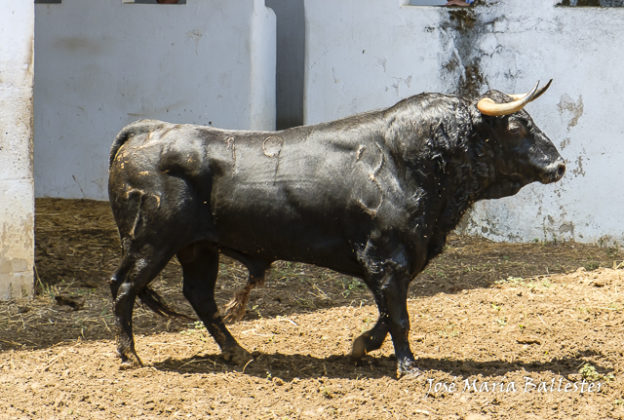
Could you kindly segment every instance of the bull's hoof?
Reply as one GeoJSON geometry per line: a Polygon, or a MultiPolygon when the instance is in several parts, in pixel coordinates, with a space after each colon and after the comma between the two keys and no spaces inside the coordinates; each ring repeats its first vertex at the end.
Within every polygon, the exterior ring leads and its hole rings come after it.
{"type": "Polygon", "coordinates": [[[120,366],[120,370],[125,370],[143,367],[143,364],[136,353],[137,352],[130,352],[121,355],[122,360],[120,366]]]}
{"type": "Polygon", "coordinates": [[[222,356],[226,361],[237,365],[242,366],[246,365],[249,361],[253,360],[253,356],[249,352],[240,346],[236,346],[222,352],[222,356]]]}
{"type": "Polygon", "coordinates": [[[416,367],[414,360],[405,360],[407,361],[402,361],[398,363],[397,370],[397,379],[404,378],[416,378],[422,374],[422,371],[416,367]]]}
{"type": "Polygon", "coordinates": [[[366,343],[368,337],[364,335],[361,335],[355,339],[352,346],[351,359],[357,362],[361,360],[363,356],[367,354],[366,343]]]}

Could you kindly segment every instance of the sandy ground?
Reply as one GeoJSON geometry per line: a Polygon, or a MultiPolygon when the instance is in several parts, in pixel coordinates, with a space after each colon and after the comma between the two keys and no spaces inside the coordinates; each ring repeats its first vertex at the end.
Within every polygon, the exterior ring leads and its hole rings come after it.
{"type": "MultiPolygon", "coordinates": [[[[281,262],[274,265],[265,287],[253,291],[245,319],[229,327],[242,345],[256,354],[256,359],[245,367],[228,365],[220,356],[215,342],[198,323],[162,318],[139,306],[134,315],[137,350],[146,367],[120,371],[115,349],[107,279],[118,261],[118,240],[106,202],[38,200],[36,221],[38,293],[35,299],[0,303],[0,418],[101,418],[228,418],[281,419],[336,418],[365,419],[462,418],[466,419],[511,418],[624,418],[624,368],[622,343],[624,306],[622,291],[622,250],[568,243],[497,244],[480,239],[452,236],[445,251],[412,284],[408,306],[412,325],[410,341],[423,375],[395,379],[395,361],[390,340],[356,367],[348,357],[352,340],[373,324],[377,316],[370,294],[359,281],[315,267],[281,262]]],[[[156,289],[178,310],[192,316],[192,310],[182,296],[179,265],[173,260],[154,283],[156,289]]],[[[217,296],[222,306],[245,281],[246,271],[234,261],[222,259],[217,296]]]]}

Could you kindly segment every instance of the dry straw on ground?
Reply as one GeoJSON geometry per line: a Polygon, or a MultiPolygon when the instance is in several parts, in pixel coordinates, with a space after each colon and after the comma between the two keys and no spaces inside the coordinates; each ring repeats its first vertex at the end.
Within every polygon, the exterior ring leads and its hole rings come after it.
{"type": "MultiPolygon", "coordinates": [[[[118,238],[106,203],[42,199],[37,201],[36,256],[39,293],[34,300],[0,303],[0,413],[9,418],[294,418],[471,418],[623,418],[624,404],[622,261],[624,255],[619,249],[564,243],[498,244],[472,238],[452,236],[446,250],[412,284],[408,306],[412,324],[410,342],[424,374],[417,378],[394,379],[395,362],[390,341],[356,367],[347,357],[352,339],[373,324],[377,316],[370,294],[357,280],[315,267],[283,262],[276,263],[264,288],[253,290],[245,319],[230,326],[237,339],[258,357],[245,367],[230,366],[220,358],[217,346],[199,323],[163,319],[138,306],[134,318],[137,348],[147,367],[120,372],[113,342],[113,324],[107,280],[118,260],[118,238]],[[584,392],[565,385],[585,383],[584,392]]],[[[176,309],[192,316],[192,311],[182,296],[179,265],[173,260],[155,282],[155,286],[176,309]]],[[[238,263],[223,258],[217,290],[218,304],[224,305],[245,280],[246,272],[238,263]]]]}

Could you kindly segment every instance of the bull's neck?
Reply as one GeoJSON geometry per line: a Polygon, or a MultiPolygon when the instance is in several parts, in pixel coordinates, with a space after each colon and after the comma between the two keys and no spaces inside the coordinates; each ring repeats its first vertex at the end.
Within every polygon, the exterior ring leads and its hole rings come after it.
{"type": "Polygon", "coordinates": [[[427,236],[429,240],[429,258],[435,257],[441,251],[447,236],[457,225],[464,214],[480,196],[489,183],[487,168],[484,168],[483,142],[475,131],[464,132],[464,137],[452,139],[448,141],[430,141],[425,143],[417,158],[409,163],[409,177],[415,180],[411,185],[422,189],[424,200],[419,209],[427,236]]]}
{"type": "Polygon", "coordinates": [[[456,147],[433,150],[432,157],[432,182],[426,182],[429,187],[428,194],[431,198],[432,212],[431,216],[437,219],[435,225],[440,234],[446,234],[455,228],[462,216],[478,198],[483,185],[483,181],[475,165],[474,157],[471,149],[462,144],[456,147]]]}

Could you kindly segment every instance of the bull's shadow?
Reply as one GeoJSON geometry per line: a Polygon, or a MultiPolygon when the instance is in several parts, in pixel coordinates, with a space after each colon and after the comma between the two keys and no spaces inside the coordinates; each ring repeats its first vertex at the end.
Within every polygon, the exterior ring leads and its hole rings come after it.
{"type": "MultiPolygon", "coordinates": [[[[333,355],[323,358],[308,355],[275,353],[271,354],[255,352],[255,359],[243,367],[236,367],[225,362],[219,355],[211,354],[180,359],[170,358],[150,365],[159,370],[184,374],[199,374],[222,373],[236,371],[260,378],[278,378],[283,381],[324,377],[350,379],[395,377],[396,367],[396,360],[394,356],[382,356],[378,357],[366,356],[356,365],[347,355],[333,355]]],[[[544,362],[536,361],[524,361],[508,362],[499,360],[477,361],[470,359],[430,358],[417,358],[417,364],[422,371],[436,371],[446,373],[460,380],[479,375],[486,381],[490,377],[499,377],[514,372],[522,371],[540,373],[543,378],[563,377],[573,381],[579,380],[579,367],[585,364],[589,356],[601,356],[595,352],[578,352],[573,355],[544,362]]],[[[592,365],[603,375],[610,373],[613,369],[596,363],[592,361],[592,365]]],[[[424,374],[417,378],[424,381],[428,375],[424,374]]]]}

